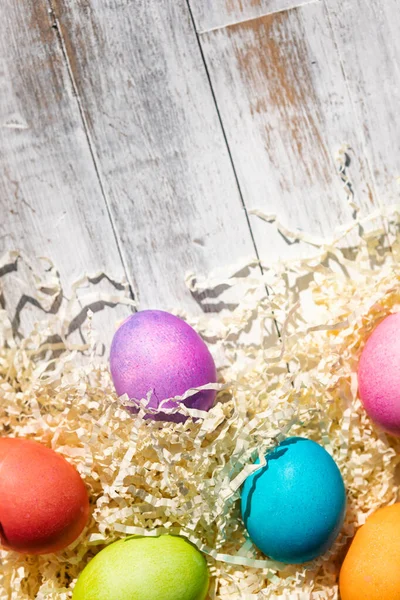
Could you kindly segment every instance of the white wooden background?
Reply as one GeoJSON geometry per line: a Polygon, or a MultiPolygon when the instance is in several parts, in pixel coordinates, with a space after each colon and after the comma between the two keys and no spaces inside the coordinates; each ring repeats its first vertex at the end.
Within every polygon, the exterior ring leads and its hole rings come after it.
{"type": "MultiPolygon", "coordinates": [[[[398,200],[400,167],[400,3],[396,0],[152,0],[2,0],[0,8],[0,250],[22,249],[30,256],[50,256],[55,262],[66,287],[83,272],[105,271],[117,279],[125,275],[140,307],[181,307],[194,313],[211,308],[206,299],[192,297],[183,280],[188,271],[205,274],[213,269],[258,254],[266,261],[299,253],[299,244],[288,245],[272,224],[266,223],[250,212],[254,209],[276,214],[285,225],[321,235],[350,220],[352,211],[335,163],[335,154],[344,142],[351,147],[349,172],[361,214],[398,200]]],[[[114,327],[115,313],[102,317],[106,332],[114,327]]],[[[11,303],[16,284],[3,291],[3,301],[11,303]]],[[[119,317],[128,311],[127,307],[117,310],[119,317]]]]}

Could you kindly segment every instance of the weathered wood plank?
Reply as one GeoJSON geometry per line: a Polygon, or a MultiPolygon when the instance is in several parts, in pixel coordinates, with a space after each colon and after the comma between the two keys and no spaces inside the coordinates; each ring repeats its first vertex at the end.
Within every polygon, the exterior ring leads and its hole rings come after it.
{"type": "Polygon", "coordinates": [[[382,204],[399,202],[400,148],[400,121],[398,117],[400,102],[400,39],[399,35],[400,19],[400,6],[398,0],[377,0],[373,2],[362,0],[326,0],[328,7],[347,81],[351,93],[356,114],[356,123],[364,140],[366,154],[371,164],[377,191],[382,204]]]}
{"type": "Polygon", "coordinates": [[[259,17],[305,5],[309,3],[322,1],[320,0],[215,0],[189,0],[198,32],[203,33],[212,29],[224,27],[259,17]]]}
{"type": "MultiPolygon", "coordinates": [[[[338,226],[349,221],[352,215],[334,157],[343,142],[351,145],[349,174],[353,181],[355,200],[366,215],[377,205],[373,184],[363,153],[363,147],[326,10],[322,3],[313,3],[293,10],[282,12],[203,34],[201,40],[217,101],[245,201],[248,209],[260,208],[266,213],[276,213],[285,225],[318,235],[328,235],[338,226]]],[[[296,256],[300,249],[298,244],[287,245],[273,226],[263,223],[255,216],[251,221],[257,245],[263,257],[296,256]]]]}
{"type": "Polygon", "coordinates": [[[88,1],[54,0],[53,5],[87,121],[126,262],[139,294],[140,306],[168,308],[178,306],[194,311],[200,309],[183,282],[186,272],[208,273],[212,269],[255,253],[231,164],[187,5],[184,0],[142,0],[134,3],[129,0],[88,1]]]}
{"type": "MultiPolygon", "coordinates": [[[[1,4],[0,33],[0,203],[2,210],[0,225],[0,254],[6,250],[21,249],[32,259],[36,256],[48,256],[55,262],[68,295],[68,287],[74,279],[86,272],[91,273],[104,269],[118,280],[124,276],[124,269],[94,166],[88,143],[57,36],[48,13],[48,6],[46,0],[9,0],[1,4]]],[[[6,302],[13,307],[22,290],[29,296],[29,283],[18,289],[17,282],[20,277],[2,285],[6,302]]],[[[102,337],[105,342],[113,333],[115,320],[127,312],[124,308],[101,318],[102,337]]],[[[29,301],[24,312],[35,311],[29,301]]],[[[35,318],[25,314],[27,320],[35,318]]]]}

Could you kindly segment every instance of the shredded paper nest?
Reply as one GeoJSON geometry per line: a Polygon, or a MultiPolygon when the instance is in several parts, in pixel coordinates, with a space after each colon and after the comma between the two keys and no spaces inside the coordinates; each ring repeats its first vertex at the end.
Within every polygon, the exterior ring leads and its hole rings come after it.
{"type": "MultiPolygon", "coordinates": [[[[366,338],[383,316],[400,309],[398,216],[396,207],[362,220],[355,221],[334,239],[319,243],[298,232],[282,232],[312,249],[305,258],[272,265],[252,261],[203,279],[189,275],[187,282],[193,294],[215,297],[219,289],[230,295],[229,309],[196,318],[185,317],[204,337],[219,364],[219,391],[215,407],[208,413],[194,412],[184,425],[143,420],[144,409],[135,417],[128,413],[112,387],[106,355],[100,358],[90,311],[81,329],[84,344],[70,341],[71,324],[85,309],[84,301],[76,302],[81,288],[101,276],[80,279],[66,302],[56,269],[45,260],[32,265],[18,253],[9,253],[1,263],[2,282],[26,268],[36,289],[33,303],[45,310],[28,335],[21,336],[18,327],[20,320],[5,307],[0,311],[2,344],[0,359],[0,436],[30,437],[55,449],[76,466],[89,489],[92,510],[89,525],[73,546],[58,554],[35,557],[0,551],[0,600],[70,599],[77,577],[89,560],[105,545],[127,535],[155,535],[165,532],[184,535],[207,555],[211,574],[210,599],[263,598],[338,598],[338,572],[347,547],[355,531],[376,508],[398,500],[399,442],[377,431],[357,400],[357,362],[366,338]],[[250,543],[240,518],[239,501],[241,484],[255,468],[252,461],[288,435],[308,436],[325,446],[339,465],[347,488],[348,510],[342,533],[329,553],[305,566],[286,566],[268,560],[250,543]]],[[[126,287],[122,283],[105,302],[129,304],[126,287]]]]}

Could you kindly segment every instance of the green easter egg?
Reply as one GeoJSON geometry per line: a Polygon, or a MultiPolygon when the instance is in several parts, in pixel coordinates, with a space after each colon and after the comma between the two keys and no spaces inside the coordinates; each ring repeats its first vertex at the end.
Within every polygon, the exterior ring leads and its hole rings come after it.
{"type": "Polygon", "coordinates": [[[94,557],[81,573],[73,592],[72,600],[204,600],[207,594],[209,582],[207,565],[204,557],[198,550],[183,538],[169,535],[164,535],[159,537],[130,537],[111,544],[94,557]]]}

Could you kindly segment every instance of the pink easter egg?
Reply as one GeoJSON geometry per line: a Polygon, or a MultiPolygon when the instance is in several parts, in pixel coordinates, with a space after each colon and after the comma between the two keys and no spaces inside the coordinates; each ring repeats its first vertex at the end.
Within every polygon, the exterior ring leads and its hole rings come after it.
{"type": "Polygon", "coordinates": [[[388,316],[377,326],[367,341],[360,358],[358,373],[359,394],[366,411],[372,420],[384,430],[394,435],[400,436],[400,312],[388,316]]]}
{"type": "MultiPolygon", "coordinates": [[[[149,406],[156,409],[163,400],[179,395],[194,387],[216,382],[217,378],[215,363],[205,343],[194,329],[183,320],[167,312],[156,310],[144,310],[134,314],[124,321],[115,334],[112,343],[110,354],[110,365],[113,381],[118,395],[127,394],[129,398],[139,400],[147,397],[148,391],[152,393],[149,406]]],[[[217,393],[213,390],[203,390],[183,401],[187,407],[208,411],[213,405],[217,393]]],[[[186,418],[180,414],[170,415],[160,412],[153,418],[178,422],[183,422],[186,418]]],[[[167,402],[163,406],[169,408],[174,406],[174,402],[167,402]]]]}

